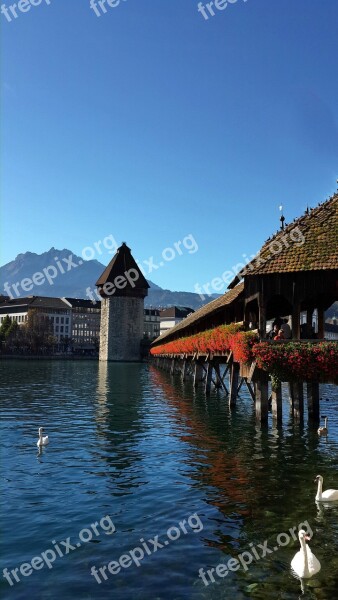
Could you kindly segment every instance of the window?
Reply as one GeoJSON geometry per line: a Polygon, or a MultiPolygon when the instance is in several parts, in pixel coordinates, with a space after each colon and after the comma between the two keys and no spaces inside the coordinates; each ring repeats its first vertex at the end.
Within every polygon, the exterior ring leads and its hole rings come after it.
{"type": "Polygon", "coordinates": [[[59,317],[56,317],[55,319],[56,323],[59,323],[59,317]]]}
{"type": "Polygon", "coordinates": [[[59,331],[59,326],[56,326],[55,328],[55,332],[58,333],[59,331]]]}
{"type": "Polygon", "coordinates": [[[64,317],[61,317],[61,321],[60,321],[62,325],[64,322],[64,317]]]}
{"type": "Polygon", "coordinates": [[[62,324],[60,327],[60,333],[63,333],[64,328],[62,324]]]}

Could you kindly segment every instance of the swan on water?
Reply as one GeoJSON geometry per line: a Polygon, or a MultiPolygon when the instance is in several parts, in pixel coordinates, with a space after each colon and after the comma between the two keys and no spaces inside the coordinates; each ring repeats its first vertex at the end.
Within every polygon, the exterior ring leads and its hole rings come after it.
{"type": "Polygon", "coordinates": [[[297,552],[291,562],[291,567],[298,577],[303,578],[309,578],[319,572],[321,568],[321,564],[312,552],[306,542],[310,540],[310,536],[306,534],[305,530],[301,529],[298,534],[299,539],[301,547],[300,551],[297,552]]]}
{"type": "Polygon", "coordinates": [[[323,478],[321,475],[317,475],[317,476],[314,481],[319,483],[318,484],[317,493],[315,499],[317,501],[333,501],[338,500],[338,490],[330,489],[323,492],[322,489],[323,482],[323,478]]]}
{"type": "Polygon", "coordinates": [[[327,435],[328,433],[328,428],[327,426],[328,418],[329,417],[325,416],[320,417],[325,420],[324,423],[324,427],[322,426],[319,427],[317,431],[318,435],[327,435]]]}
{"type": "Polygon", "coordinates": [[[49,439],[48,436],[44,436],[42,435],[44,430],[41,426],[39,429],[39,438],[37,444],[38,447],[45,445],[46,445],[49,443],[49,439]]]}

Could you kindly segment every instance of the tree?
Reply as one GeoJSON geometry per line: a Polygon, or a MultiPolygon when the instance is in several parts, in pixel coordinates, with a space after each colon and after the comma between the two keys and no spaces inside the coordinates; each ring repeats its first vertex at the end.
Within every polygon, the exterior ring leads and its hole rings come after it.
{"type": "Polygon", "coordinates": [[[12,324],[12,321],[8,314],[6,315],[4,319],[0,328],[0,336],[2,340],[5,340],[7,334],[12,324]]]}
{"type": "Polygon", "coordinates": [[[73,342],[73,340],[68,336],[61,336],[60,339],[60,343],[64,352],[67,352],[69,347],[73,342]]]}
{"type": "Polygon", "coordinates": [[[53,325],[51,319],[46,315],[35,309],[31,309],[28,313],[28,317],[26,322],[23,326],[25,340],[32,353],[37,353],[44,348],[49,348],[53,344],[55,339],[53,335],[53,325]]]}
{"type": "Polygon", "coordinates": [[[1,326],[0,331],[0,339],[1,345],[4,349],[6,351],[10,350],[11,351],[13,350],[16,344],[18,331],[19,326],[16,320],[12,320],[7,314],[1,326]]]}

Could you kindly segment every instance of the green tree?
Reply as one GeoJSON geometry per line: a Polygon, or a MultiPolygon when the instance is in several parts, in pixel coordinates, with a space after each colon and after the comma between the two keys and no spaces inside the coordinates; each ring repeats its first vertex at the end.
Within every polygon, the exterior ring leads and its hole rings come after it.
{"type": "Polygon", "coordinates": [[[0,335],[3,340],[6,338],[6,335],[12,324],[12,321],[8,314],[6,315],[4,319],[0,328],[0,335]]]}
{"type": "Polygon", "coordinates": [[[53,325],[51,319],[46,315],[34,309],[28,311],[28,317],[26,322],[23,326],[25,340],[31,352],[36,353],[40,352],[43,349],[51,347],[55,340],[53,333],[53,325]]]}

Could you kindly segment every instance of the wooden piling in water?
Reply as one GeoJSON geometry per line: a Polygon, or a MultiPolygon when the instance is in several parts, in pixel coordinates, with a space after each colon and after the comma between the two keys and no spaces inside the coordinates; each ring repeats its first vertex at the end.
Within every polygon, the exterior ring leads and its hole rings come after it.
{"type": "Polygon", "coordinates": [[[231,368],[230,379],[230,384],[229,405],[231,406],[235,406],[236,402],[238,389],[239,371],[239,364],[235,362],[232,362],[231,368]]]}
{"type": "Polygon", "coordinates": [[[170,375],[174,375],[175,373],[175,358],[176,357],[172,358],[171,363],[170,371],[170,375]]]}
{"type": "Polygon", "coordinates": [[[189,362],[185,359],[183,359],[182,367],[181,372],[181,378],[183,382],[185,382],[187,377],[188,363],[189,362]]]}
{"type": "Polygon", "coordinates": [[[203,368],[201,364],[197,361],[195,363],[194,373],[193,382],[194,387],[198,387],[198,383],[202,381],[203,379],[203,368]]]}
{"type": "Polygon", "coordinates": [[[289,397],[292,414],[296,420],[302,419],[304,414],[304,403],[303,386],[303,382],[289,382],[288,386],[289,388],[289,397]]]}
{"type": "Polygon", "coordinates": [[[293,409],[293,414],[296,420],[300,420],[303,419],[304,413],[304,404],[303,383],[301,382],[295,382],[293,385],[294,392],[293,409]]]}
{"type": "Polygon", "coordinates": [[[280,382],[279,382],[276,387],[277,388],[272,389],[272,413],[273,421],[278,424],[282,422],[282,387],[280,382]]]}
{"type": "Polygon", "coordinates": [[[261,371],[255,382],[255,393],[256,399],[255,403],[256,415],[256,419],[262,424],[267,424],[268,418],[268,405],[269,401],[268,384],[268,374],[263,371],[261,371]]]}
{"type": "Polygon", "coordinates": [[[207,370],[205,382],[205,391],[206,395],[209,395],[211,390],[212,377],[213,371],[213,364],[210,360],[207,365],[207,370]]]}
{"type": "Polygon", "coordinates": [[[317,425],[319,422],[320,412],[319,389],[319,382],[307,382],[307,395],[308,413],[308,417],[312,424],[317,425]]]}

